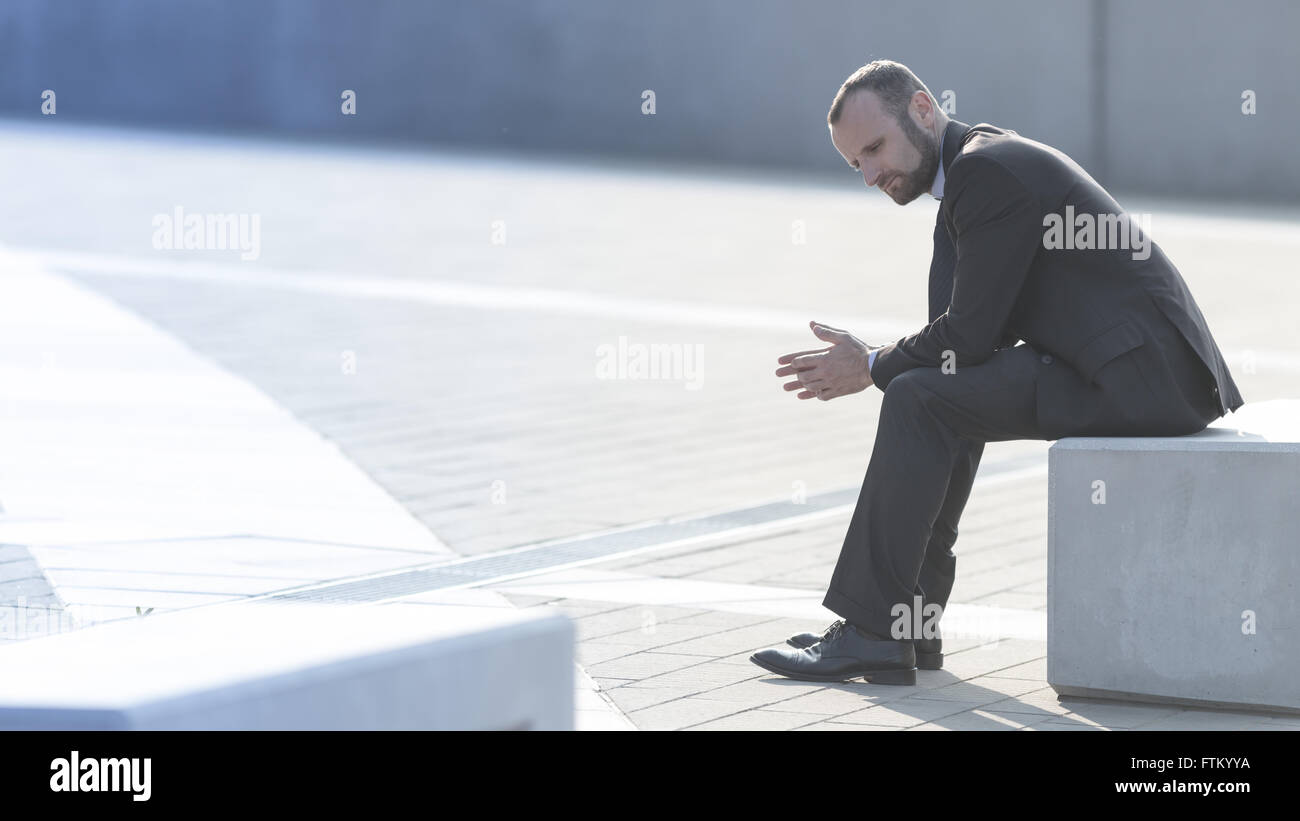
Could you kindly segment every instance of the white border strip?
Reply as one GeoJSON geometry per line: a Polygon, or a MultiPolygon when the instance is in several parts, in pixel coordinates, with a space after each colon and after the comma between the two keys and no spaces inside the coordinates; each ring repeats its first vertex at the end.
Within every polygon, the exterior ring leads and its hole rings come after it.
{"type": "MultiPolygon", "coordinates": [[[[486,310],[542,313],[624,319],[701,327],[743,329],[776,333],[794,333],[814,318],[875,339],[898,339],[919,331],[918,324],[883,316],[846,316],[820,310],[803,312],[630,297],[509,284],[497,285],[425,278],[417,279],[220,264],[199,261],[177,262],[173,256],[148,259],[109,255],[20,249],[14,251],[48,268],[79,273],[204,282],[365,299],[381,299],[486,310]]],[[[1229,362],[1241,363],[1252,356],[1254,368],[1300,373],[1300,351],[1273,348],[1223,349],[1229,362]]]]}

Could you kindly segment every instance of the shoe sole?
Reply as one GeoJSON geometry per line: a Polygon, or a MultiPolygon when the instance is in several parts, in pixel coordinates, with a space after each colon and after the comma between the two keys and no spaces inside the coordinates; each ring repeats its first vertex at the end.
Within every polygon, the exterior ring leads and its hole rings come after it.
{"type": "MultiPolygon", "coordinates": [[[[938,670],[942,669],[944,657],[942,653],[927,653],[917,652],[917,662],[916,667],[920,670],[938,670]]],[[[785,643],[797,649],[805,649],[810,645],[801,645],[789,639],[785,643]]]]}
{"type": "Polygon", "coordinates": [[[796,680],[823,682],[843,682],[861,678],[869,683],[908,686],[915,686],[917,668],[865,671],[847,676],[841,675],[830,676],[805,673],[796,673],[778,668],[758,659],[754,654],[749,659],[758,666],[771,672],[796,680]]]}

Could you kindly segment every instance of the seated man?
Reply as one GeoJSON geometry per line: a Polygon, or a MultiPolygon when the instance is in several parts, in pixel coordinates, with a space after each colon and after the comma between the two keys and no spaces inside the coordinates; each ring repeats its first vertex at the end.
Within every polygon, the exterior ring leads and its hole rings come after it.
{"type": "Polygon", "coordinates": [[[776,373],[799,398],[829,400],[877,385],[884,393],[873,453],[823,605],[842,617],[821,636],[805,634],[751,656],[760,667],[796,679],[833,682],[861,676],[875,683],[914,684],[916,667],[936,669],[943,661],[938,637],[911,635],[912,612],[919,601],[930,623],[937,622],[954,583],[956,530],[986,442],[1076,436],[1191,435],[1244,402],[1198,307],[1176,267],[1100,185],[1063,152],[988,124],[972,126],[947,118],[923,83],[904,65],[882,59],[861,67],[842,84],[827,115],[832,142],[848,164],[902,206],[928,191],[940,201],[930,285],[931,322],[917,332],[886,346],[869,347],[847,332],[813,322],[812,331],[829,347],[781,356],[776,373]]]}

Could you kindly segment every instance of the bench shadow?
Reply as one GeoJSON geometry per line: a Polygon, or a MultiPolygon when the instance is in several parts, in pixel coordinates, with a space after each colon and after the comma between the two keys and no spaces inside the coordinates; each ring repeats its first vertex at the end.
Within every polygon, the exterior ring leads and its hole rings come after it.
{"type": "Polygon", "coordinates": [[[1184,707],[1123,701],[1058,696],[1045,680],[1005,678],[1011,690],[1025,690],[1018,694],[1003,693],[944,670],[930,671],[918,671],[916,686],[872,684],[861,679],[825,684],[788,679],[772,673],[757,677],[776,692],[781,688],[811,692],[830,689],[853,694],[862,699],[862,709],[829,717],[823,720],[835,725],[858,724],[864,730],[915,730],[994,731],[1120,731],[1189,709],[1184,707]]]}

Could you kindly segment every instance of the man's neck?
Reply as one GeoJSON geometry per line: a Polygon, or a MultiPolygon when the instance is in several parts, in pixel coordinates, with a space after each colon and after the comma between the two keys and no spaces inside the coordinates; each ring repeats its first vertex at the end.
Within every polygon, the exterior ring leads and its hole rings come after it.
{"type": "Polygon", "coordinates": [[[939,160],[935,175],[930,192],[933,197],[938,200],[942,200],[945,183],[945,170],[943,164],[944,137],[949,121],[948,116],[937,113],[934,124],[939,160]]]}

